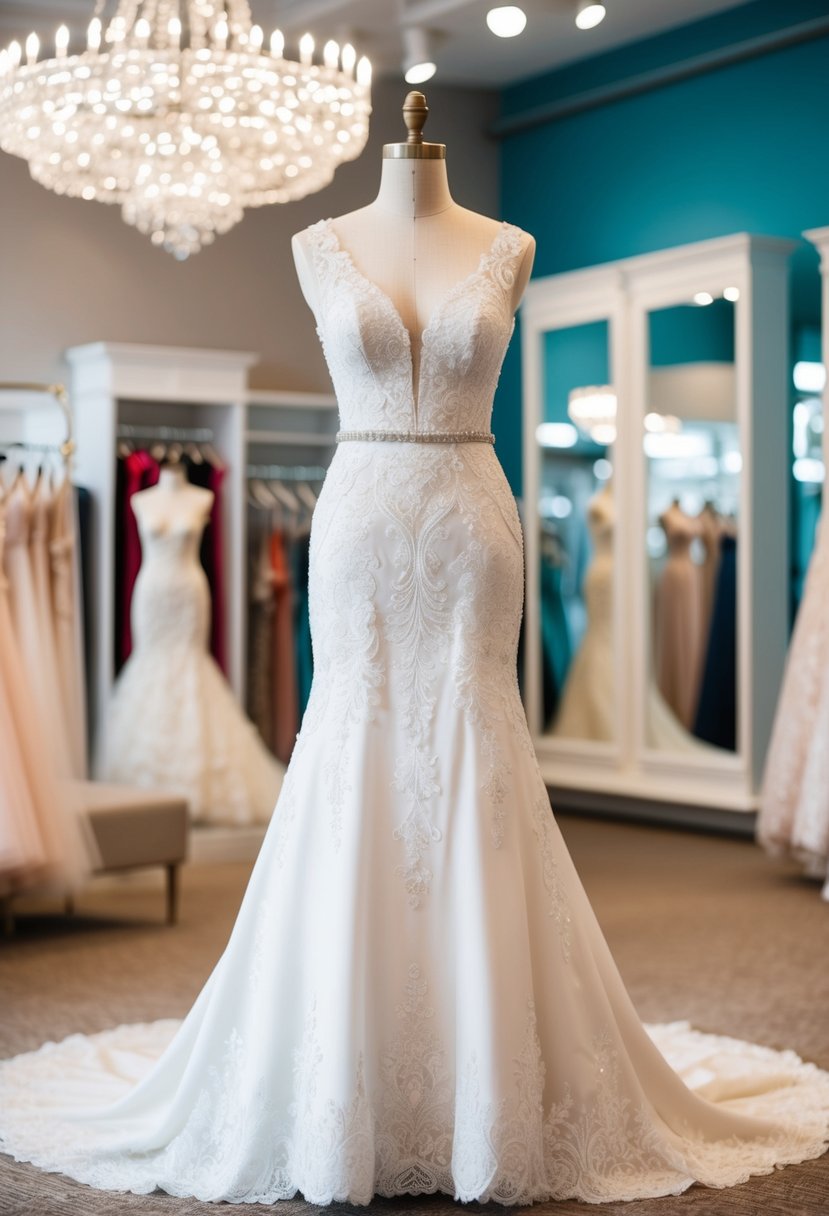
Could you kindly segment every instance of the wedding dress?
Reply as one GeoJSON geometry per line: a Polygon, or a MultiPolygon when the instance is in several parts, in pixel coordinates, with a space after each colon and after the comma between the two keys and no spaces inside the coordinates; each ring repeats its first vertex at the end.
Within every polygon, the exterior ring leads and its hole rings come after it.
{"type": "Polygon", "coordinates": [[[176,519],[138,520],[141,536],[142,562],[134,588],[131,616],[133,649],[116,682],[99,745],[98,774],[105,781],[177,792],[188,800],[192,817],[199,821],[246,823],[269,820],[284,776],[284,767],[268,753],[251,722],[245,717],[208,648],[210,628],[210,592],[198,553],[205,522],[185,516],[181,522],[176,519]]]}
{"type": "Polygon", "coordinates": [[[514,500],[490,443],[470,437],[488,431],[493,394],[512,327],[511,297],[525,237],[504,224],[476,270],[444,296],[423,334],[416,394],[409,336],[391,299],[358,271],[328,220],[307,230],[319,289],[318,325],[347,433],[337,448],[312,521],[310,587],[315,670],[310,700],[277,805],[227,948],[184,1022],[119,1028],[46,1046],[0,1067],[0,1122],[6,1152],[103,1188],[264,1203],[302,1193],[310,1203],[367,1203],[373,1195],[445,1191],[461,1200],[626,1199],[680,1192],[696,1180],[718,1187],[824,1152],[829,1124],[829,1076],[793,1055],[693,1032],[684,1024],[645,1030],[632,1007],[553,818],[518,696],[516,654],[523,593],[522,536],[514,500]],[[373,433],[417,433],[418,441],[373,441],[373,433]],[[665,1055],[698,1090],[691,1092],[665,1055]]]}
{"type": "Polygon", "coordinates": [[[829,737],[829,621],[825,602],[829,587],[829,530],[821,522],[792,638],[767,757],[757,828],[758,841],[773,855],[790,855],[799,861],[808,875],[824,880],[823,898],[829,901],[829,753],[826,742],[829,737]]]}

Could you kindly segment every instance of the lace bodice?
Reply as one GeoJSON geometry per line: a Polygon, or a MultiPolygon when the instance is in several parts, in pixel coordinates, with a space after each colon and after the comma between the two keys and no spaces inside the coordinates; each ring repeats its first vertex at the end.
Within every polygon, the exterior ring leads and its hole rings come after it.
{"type": "Polygon", "coordinates": [[[198,564],[199,549],[204,529],[203,522],[189,519],[179,522],[163,522],[157,519],[149,521],[139,521],[143,565],[154,564],[162,562],[198,564]]]}
{"type": "Polygon", "coordinates": [[[411,338],[391,298],[358,270],[349,253],[341,247],[330,219],[321,220],[307,230],[319,292],[317,330],[335,388],[343,428],[434,431],[465,429],[488,431],[493,398],[503,360],[513,329],[512,292],[525,241],[521,229],[503,222],[490,248],[481,257],[477,268],[443,295],[423,331],[417,377],[414,373],[411,338]]]}

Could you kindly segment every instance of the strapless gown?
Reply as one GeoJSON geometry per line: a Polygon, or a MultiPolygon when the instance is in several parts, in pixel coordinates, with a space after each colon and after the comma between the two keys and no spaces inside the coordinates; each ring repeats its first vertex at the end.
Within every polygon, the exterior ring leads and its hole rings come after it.
{"type": "Polygon", "coordinates": [[[192,523],[167,526],[140,524],[142,563],[135,585],[131,609],[133,650],[116,683],[98,744],[97,773],[105,781],[175,792],[187,799],[194,821],[242,824],[268,821],[281,787],[285,768],[268,753],[251,722],[246,718],[209,650],[210,596],[207,579],[198,557],[203,528],[192,523]]]}
{"type": "MultiPolygon", "coordinates": [[[[0,1070],[0,1120],[5,1151],[101,1188],[265,1204],[300,1192],[312,1203],[367,1203],[373,1195],[444,1191],[460,1199],[516,1204],[552,1198],[618,1200],[680,1192],[696,1181],[719,1187],[825,1151],[829,1121],[829,1075],[792,1055],[693,1032],[685,1025],[644,1028],[634,1011],[554,821],[519,699],[515,659],[523,594],[522,537],[514,499],[490,444],[352,441],[339,444],[314,515],[309,569],[315,669],[310,700],[277,805],[227,948],[182,1025],[166,1022],[71,1038],[9,1061],[0,1070]]],[[[319,289],[318,322],[345,427],[363,430],[486,431],[500,366],[512,330],[511,297],[525,237],[504,224],[476,270],[446,295],[425,330],[415,392],[409,336],[390,300],[360,274],[327,220],[308,230],[319,289]]]]}

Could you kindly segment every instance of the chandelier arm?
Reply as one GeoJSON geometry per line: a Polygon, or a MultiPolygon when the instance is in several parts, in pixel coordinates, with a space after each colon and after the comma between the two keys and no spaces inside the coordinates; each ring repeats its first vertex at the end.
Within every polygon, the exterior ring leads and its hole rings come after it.
{"type": "Polygon", "coordinates": [[[231,40],[237,46],[247,40],[251,26],[251,12],[248,0],[228,0],[227,6],[229,27],[231,40]]]}

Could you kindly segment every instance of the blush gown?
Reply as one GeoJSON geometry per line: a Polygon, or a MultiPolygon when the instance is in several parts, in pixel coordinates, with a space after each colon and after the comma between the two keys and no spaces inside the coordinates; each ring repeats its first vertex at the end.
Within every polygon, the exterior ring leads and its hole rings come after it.
{"type": "MultiPolygon", "coordinates": [[[[522,537],[515,503],[492,447],[484,442],[421,443],[360,441],[340,442],[318,501],[311,540],[310,591],[315,670],[310,700],[277,805],[227,947],[186,1018],[71,1038],[7,1062],[0,1070],[0,1120],[6,1152],[101,1188],[263,1204],[302,1193],[311,1203],[367,1203],[373,1196],[443,1191],[460,1199],[521,1203],[574,1196],[595,1202],[678,1193],[696,1181],[721,1187],[825,1151],[829,1121],[829,1075],[789,1054],[693,1032],[685,1023],[645,1029],[634,1011],[553,818],[518,696],[516,654],[523,593],[522,537]]],[[[391,300],[360,273],[327,220],[307,230],[319,291],[318,324],[345,428],[363,430],[486,431],[501,363],[512,331],[511,297],[525,239],[520,229],[504,224],[476,269],[444,297],[425,330],[415,391],[409,336],[391,300]]]]}

